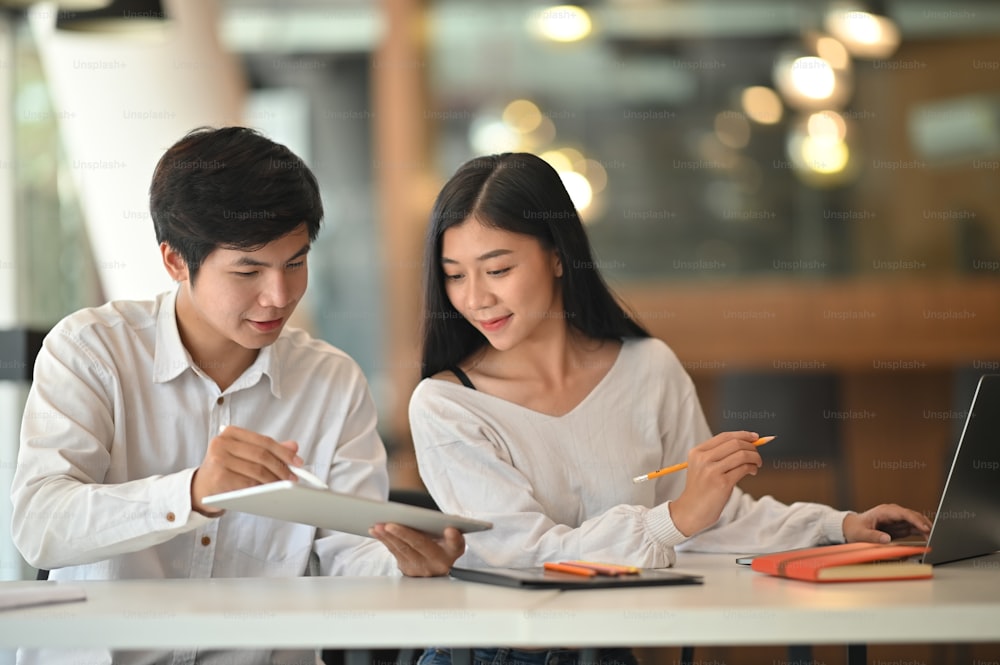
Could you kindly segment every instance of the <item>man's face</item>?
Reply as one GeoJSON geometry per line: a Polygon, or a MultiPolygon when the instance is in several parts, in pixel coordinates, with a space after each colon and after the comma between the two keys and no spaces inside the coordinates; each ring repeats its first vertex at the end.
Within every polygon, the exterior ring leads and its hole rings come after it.
{"type": "Polygon", "coordinates": [[[221,362],[228,353],[239,351],[236,347],[256,351],[274,342],[305,292],[308,281],[307,254],[310,248],[307,226],[302,225],[290,233],[254,251],[218,248],[208,255],[198,271],[195,282],[191,283],[189,270],[177,253],[165,245],[160,248],[168,271],[175,280],[182,282],[176,306],[178,323],[185,346],[198,361],[210,363],[215,355],[221,362]]]}

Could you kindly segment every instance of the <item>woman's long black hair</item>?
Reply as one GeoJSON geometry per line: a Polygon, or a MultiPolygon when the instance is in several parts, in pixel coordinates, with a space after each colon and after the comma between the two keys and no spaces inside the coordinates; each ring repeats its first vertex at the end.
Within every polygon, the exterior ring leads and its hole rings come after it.
{"type": "Polygon", "coordinates": [[[488,342],[453,306],[446,293],[441,258],[443,233],[471,218],[489,226],[537,238],[544,248],[556,250],[562,263],[561,289],[566,321],[589,338],[615,340],[630,337],[649,337],[649,333],[627,313],[602,278],[594,260],[588,239],[579,216],[558,174],[545,160],[528,153],[505,153],[472,159],[461,166],[441,190],[434,204],[425,243],[424,313],[421,378],[426,378],[460,363],[488,342]]]}

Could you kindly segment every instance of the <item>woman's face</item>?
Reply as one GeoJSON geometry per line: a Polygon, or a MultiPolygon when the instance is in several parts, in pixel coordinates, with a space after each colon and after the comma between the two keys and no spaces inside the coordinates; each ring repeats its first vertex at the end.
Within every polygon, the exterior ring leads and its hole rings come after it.
{"type": "Polygon", "coordinates": [[[454,308],[482,333],[493,347],[499,350],[511,349],[525,340],[533,338],[554,326],[565,326],[564,311],[558,278],[563,275],[563,266],[556,252],[546,248],[534,237],[487,226],[471,218],[444,231],[442,239],[441,266],[447,295],[454,308]]]}

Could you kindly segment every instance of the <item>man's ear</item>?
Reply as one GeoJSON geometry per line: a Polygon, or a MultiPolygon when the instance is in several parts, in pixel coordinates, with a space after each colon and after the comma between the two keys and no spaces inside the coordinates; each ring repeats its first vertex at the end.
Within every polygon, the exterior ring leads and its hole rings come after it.
{"type": "Polygon", "coordinates": [[[161,256],[165,267],[172,280],[179,282],[185,281],[189,279],[189,274],[187,265],[183,257],[166,242],[162,242],[160,245],[161,256]]]}

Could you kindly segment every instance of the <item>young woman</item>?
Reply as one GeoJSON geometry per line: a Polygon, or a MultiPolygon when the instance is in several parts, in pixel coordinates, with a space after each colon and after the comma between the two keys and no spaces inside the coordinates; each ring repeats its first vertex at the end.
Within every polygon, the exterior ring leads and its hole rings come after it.
{"type": "MultiPolygon", "coordinates": [[[[859,515],[808,502],[785,505],[769,497],[754,500],[736,486],[743,477],[756,474],[763,461],[755,448],[756,431],[710,433],[689,376],[667,344],[650,336],[618,303],[599,274],[581,221],[556,171],[532,154],[509,153],[470,160],[460,168],[437,196],[426,241],[425,324],[421,381],[411,398],[409,414],[421,477],[441,509],[493,521],[494,529],[467,537],[467,549],[458,566],[538,566],[549,560],[584,559],[648,567],[671,566],[676,548],[732,552],[768,551],[847,541],[887,542],[892,536],[927,533],[931,524],[922,514],[887,503],[859,515]],[[634,485],[632,477],[686,460],[688,470],[634,485]]],[[[428,650],[421,662],[449,662],[447,650],[428,650]]],[[[545,652],[510,655],[501,658],[545,663],[545,652]]],[[[627,650],[602,654],[604,661],[631,657],[627,650]]],[[[476,651],[476,659],[496,659],[496,650],[476,651]]]]}

